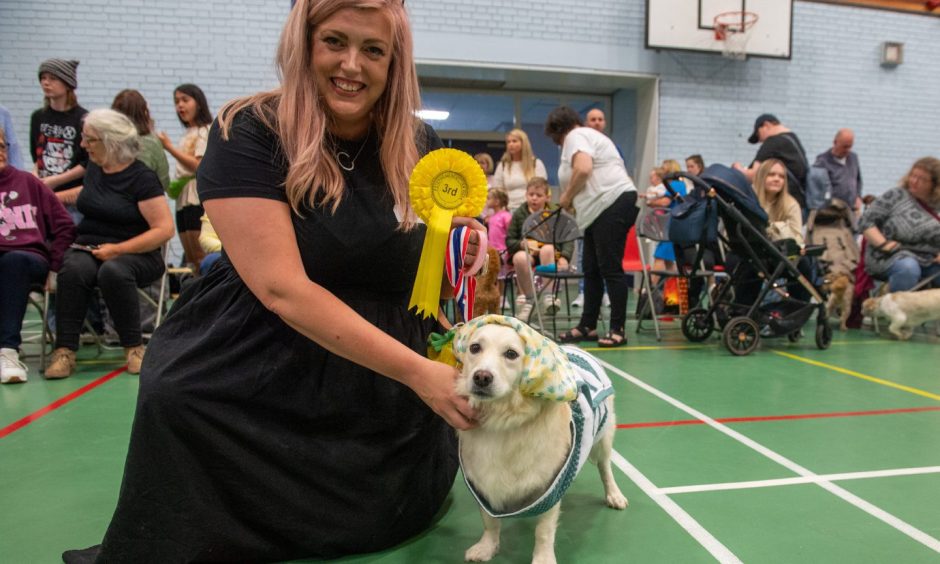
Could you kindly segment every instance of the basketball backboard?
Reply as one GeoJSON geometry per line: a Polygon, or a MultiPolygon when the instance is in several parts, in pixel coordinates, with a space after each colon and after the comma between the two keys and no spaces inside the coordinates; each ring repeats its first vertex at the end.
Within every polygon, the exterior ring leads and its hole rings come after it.
{"type": "Polygon", "coordinates": [[[725,52],[725,43],[716,38],[714,21],[716,16],[730,12],[749,12],[758,16],[750,31],[745,48],[747,56],[752,56],[789,59],[791,54],[793,0],[647,0],[646,47],[650,49],[671,49],[691,51],[721,53],[725,52]]]}

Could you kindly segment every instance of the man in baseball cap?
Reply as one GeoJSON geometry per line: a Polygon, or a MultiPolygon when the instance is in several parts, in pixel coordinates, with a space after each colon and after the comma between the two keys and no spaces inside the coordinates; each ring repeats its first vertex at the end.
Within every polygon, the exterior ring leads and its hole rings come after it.
{"type": "Polygon", "coordinates": [[[788,176],[788,191],[800,204],[801,208],[806,209],[804,193],[809,166],[804,149],[798,137],[773,114],[763,113],[755,120],[753,130],[747,141],[752,144],[760,143],[761,145],[750,166],[745,168],[741,163],[735,162],[732,166],[741,171],[753,182],[755,174],[761,163],[767,159],[774,158],[781,160],[787,168],[788,176]]]}

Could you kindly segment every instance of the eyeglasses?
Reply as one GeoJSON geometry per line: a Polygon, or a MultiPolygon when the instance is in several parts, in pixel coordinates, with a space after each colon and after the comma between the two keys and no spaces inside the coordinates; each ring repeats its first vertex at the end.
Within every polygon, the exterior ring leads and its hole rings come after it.
{"type": "Polygon", "coordinates": [[[83,139],[86,143],[96,143],[101,141],[101,139],[99,138],[88,136],[84,136],[83,139]]]}

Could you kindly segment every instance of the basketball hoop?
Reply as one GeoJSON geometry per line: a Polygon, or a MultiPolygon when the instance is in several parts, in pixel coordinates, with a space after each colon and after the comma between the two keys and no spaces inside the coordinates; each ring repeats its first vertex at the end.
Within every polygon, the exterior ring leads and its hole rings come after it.
{"type": "Polygon", "coordinates": [[[746,46],[754,26],[759,18],[757,13],[745,11],[731,11],[718,14],[713,19],[715,41],[722,41],[722,54],[727,58],[735,60],[745,60],[747,56],[746,46]]]}

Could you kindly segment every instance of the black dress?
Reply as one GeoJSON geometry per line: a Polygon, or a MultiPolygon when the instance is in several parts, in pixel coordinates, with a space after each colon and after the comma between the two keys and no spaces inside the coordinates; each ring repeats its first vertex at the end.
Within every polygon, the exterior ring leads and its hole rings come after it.
{"type": "MultiPolygon", "coordinates": [[[[265,561],[310,557],[331,557],[379,550],[395,545],[427,528],[451,489],[457,468],[455,433],[407,387],[334,355],[293,330],[256,300],[225,256],[211,272],[186,290],[150,344],[141,373],[139,398],[118,505],[98,555],[98,562],[265,561]]],[[[351,156],[362,148],[353,171],[346,173],[346,195],[335,213],[318,208],[291,215],[307,276],[330,290],[366,319],[416,351],[424,352],[427,334],[437,328],[434,321],[421,320],[406,309],[425,229],[401,233],[378,161],[377,137],[372,133],[365,142],[336,143],[351,156]]],[[[230,141],[222,141],[215,126],[198,173],[201,199],[246,196],[286,200],[283,189],[286,167],[276,138],[248,110],[236,117],[230,141]]],[[[441,143],[428,128],[430,149],[441,143]]]]}

